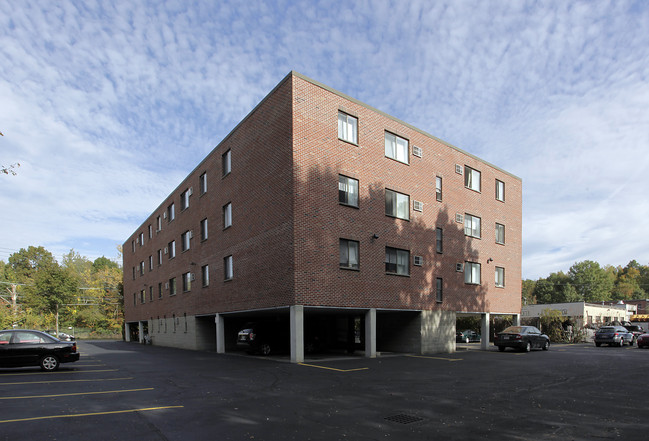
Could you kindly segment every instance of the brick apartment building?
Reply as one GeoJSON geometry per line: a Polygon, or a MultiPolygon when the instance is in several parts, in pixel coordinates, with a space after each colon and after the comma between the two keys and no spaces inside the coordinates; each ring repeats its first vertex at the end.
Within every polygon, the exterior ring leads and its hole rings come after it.
{"type": "Polygon", "coordinates": [[[303,361],[305,342],[313,336],[330,348],[355,346],[371,358],[381,351],[428,353],[455,351],[455,321],[457,314],[474,314],[482,316],[483,335],[489,335],[489,315],[521,316],[522,182],[517,177],[397,119],[292,71],[231,131],[125,242],[123,250],[126,335],[128,340],[150,338],[153,344],[222,352],[234,350],[238,331],[247,321],[271,321],[285,334],[292,361],[303,361]]]}

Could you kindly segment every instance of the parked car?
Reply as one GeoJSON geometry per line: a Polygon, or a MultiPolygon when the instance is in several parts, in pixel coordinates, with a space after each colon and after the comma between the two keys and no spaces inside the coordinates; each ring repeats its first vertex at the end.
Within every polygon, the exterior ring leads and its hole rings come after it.
{"type": "Polygon", "coordinates": [[[637,341],[638,348],[642,348],[649,347],[649,333],[645,333],[638,336],[637,341]]]}
{"type": "Polygon", "coordinates": [[[288,330],[284,325],[262,322],[249,322],[238,332],[237,339],[237,347],[244,350],[249,353],[259,353],[263,355],[269,355],[272,353],[284,352],[290,349],[290,338],[288,330]]]}
{"type": "Polygon", "coordinates": [[[76,342],[64,342],[44,332],[33,330],[25,330],[14,329],[0,331],[0,367],[13,367],[40,366],[43,371],[54,371],[58,369],[61,363],[77,362],[81,356],[77,351],[76,342]]]}
{"type": "Polygon", "coordinates": [[[58,338],[62,341],[71,341],[75,340],[75,337],[71,335],[64,333],[59,333],[59,334],[58,338]]]}
{"type": "Polygon", "coordinates": [[[633,346],[634,337],[633,333],[628,331],[624,326],[615,325],[613,326],[602,326],[595,334],[594,342],[597,347],[601,346],[602,344],[606,344],[610,346],[615,345],[620,347],[627,343],[633,346]]]}
{"type": "Polygon", "coordinates": [[[510,326],[495,336],[494,345],[497,346],[500,351],[504,351],[507,347],[511,347],[515,349],[523,350],[527,352],[534,348],[539,348],[543,350],[548,350],[550,345],[550,340],[548,336],[544,334],[537,328],[533,326],[510,326]]]}
{"type": "Polygon", "coordinates": [[[463,330],[465,331],[457,332],[456,335],[456,342],[465,343],[476,342],[480,342],[481,340],[481,335],[476,332],[472,330],[463,330]]]}
{"type": "Polygon", "coordinates": [[[639,336],[645,333],[645,332],[641,326],[637,325],[624,325],[624,326],[628,331],[632,333],[634,337],[633,340],[632,344],[636,341],[639,336]]]}

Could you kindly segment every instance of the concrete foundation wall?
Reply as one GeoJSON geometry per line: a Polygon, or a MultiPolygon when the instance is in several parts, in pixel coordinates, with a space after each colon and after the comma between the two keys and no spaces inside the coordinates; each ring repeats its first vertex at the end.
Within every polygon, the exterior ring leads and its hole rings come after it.
{"type": "Polygon", "coordinates": [[[456,313],[452,311],[421,311],[421,326],[420,330],[421,334],[421,354],[446,353],[451,353],[455,351],[456,313]]]}
{"type": "Polygon", "coordinates": [[[177,317],[156,319],[148,321],[148,329],[150,338],[153,345],[174,347],[193,350],[204,350],[205,348],[197,342],[196,319],[194,316],[177,317]]]}

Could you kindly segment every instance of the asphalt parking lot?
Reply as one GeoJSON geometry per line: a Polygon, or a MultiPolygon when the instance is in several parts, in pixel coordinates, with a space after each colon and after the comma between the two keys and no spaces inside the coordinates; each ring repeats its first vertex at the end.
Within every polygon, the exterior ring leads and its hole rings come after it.
{"type": "Polygon", "coordinates": [[[644,374],[649,364],[649,351],[631,347],[596,347],[592,344],[554,345],[549,351],[517,352],[479,351],[478,344],[462,345],[456,353],[430,356],[386,355],[371,360],[361,357],[317,358],[298,365],[275,359],[179,350],[121,342],[78,342],[82,357],[79,362],[65,365],[56,373],[41,373],[38,368],[0,369],[0,439],[5,440],[264,440],[341,440],[430,439],[569,440],[646,439],[646,399],[649,389],[644,374]]]}

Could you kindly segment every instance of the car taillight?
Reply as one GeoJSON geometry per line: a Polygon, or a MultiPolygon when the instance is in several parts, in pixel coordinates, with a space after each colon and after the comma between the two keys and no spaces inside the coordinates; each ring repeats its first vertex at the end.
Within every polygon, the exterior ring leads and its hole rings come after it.
{"type": "Polygon", "coordinates": [[[71,348],[72,352],[77,352],[77,347],[76,343],[74,343],[71,348]]]}
{"type": "Polygon", "coordinates": [[[255,335],[254,333],[250,333],[249,336],[249,340],[251,341],[255,339],[255,335]]]}
{"type": "Polygon", "coordinates": [[[519,335],[515,335],[514,337],[517,341],[518,340],[522,339],[522,335],[518,334],[519,335]]]}

